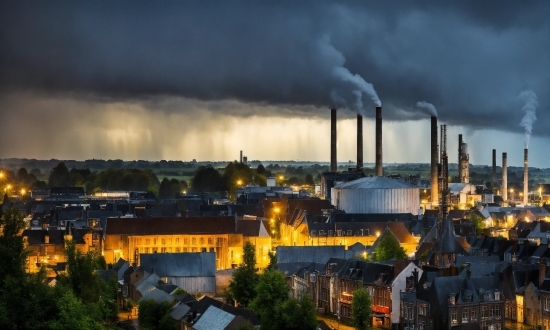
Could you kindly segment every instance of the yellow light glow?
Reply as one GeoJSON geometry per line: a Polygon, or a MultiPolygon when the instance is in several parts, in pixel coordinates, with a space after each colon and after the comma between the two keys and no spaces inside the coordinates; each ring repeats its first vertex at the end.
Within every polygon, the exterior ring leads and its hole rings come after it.
{"type": "Polygon", "coordinates": [[[281,210],[277,207],[275,207],[274,210],[275,213],[279,213],[280,211],[281,210]]]}
{"type": "Polygon", "coordinates": [[[10,188],[11,190],[11,186],[9,183],[6,188],[9,190],[10,188]]]}
{"type": "Polygon", "coordinates": [[[4,174],[3,172],[0,172],[0,178],[3,178],[4,174]]]}
{"type": "Polygon", "coordinates": [[[280,175],[282,176],[279,176],[279,179],[282,180],[284,179],[284,176],[280,175]]]}
{"type": "Polygon", "coordinates": [[[26,191],[25,189],[21,189],[21,195],[25,195],[26,191]]]}
{"type": "Polygon", "coordinates": [[[380,233],[378,232],[376,232],[376,237],[379,237],[380,235],[380,233]]]}
{"type": "Polygon", "coordinates": [[[237,183],[238,186],[242,185],[242,180],[238,180],[237,183]]]}

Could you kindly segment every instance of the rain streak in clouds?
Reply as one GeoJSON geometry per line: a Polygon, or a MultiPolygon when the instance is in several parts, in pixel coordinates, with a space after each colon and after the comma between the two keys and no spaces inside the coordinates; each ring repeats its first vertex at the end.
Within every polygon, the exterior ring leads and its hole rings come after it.
{"type": "MultiPolygon", "coordinates": [[[[30,132],[9,142],[0,141],[0,157],[22,154],[13,151],[30,143],[39,144],[32,150],[45,150],[35,157],[46,157],[54,135],[59,140],[71,140],[80,125],[93,126],[94,117],[109,121],[108,111],[128,115],[136,104],[142,110],[135,112],[145,125],[157,118],[170,118],[171,113],[193,119],[198,112],[209,112],[211,131],[231,129],[216,121],[216,113],[247,120],[253,117],[319,119],[327,118],[330,107],[345,108],[373,118],[374,107],[384,101],[384,120],[397,121],[425,118],[412,106],[419,100],[429,100],[438,106],[439,117],[449,125],[458,125],[474,129],[492,129],[520,133],[517,123],[518,91],[530,90],[538,94],[541,108],[546,109],[550,103],[550,59],[540,54],[550,54],[550,3],[541,0],[522,3],[504,1],[497,9],[475,1],[430,4],[406,2],[397,7],[381,2],[346,2],[314,1],[269,3],[225,2],[214,5],[202,2],[164,2],[160,4],[117,2],[78,2],[64,1],[24,3],[4,1],[0,5],[0,103],[5,121],[0,121],[0,130],[30,132]],[[40,125],[29,118],[58,118],[52,125],[40,125]],[[17,118],[17,113],[26,113],[26,118],[17,118]]],[[[87,145],[110,146],[99,134],[90,134],[63,148],[85,150],[87,145]]],[[[174,130],[161,129],[148,132],[147,144],[151,148],[167,141],[174,130]]],[[[303,157],[304,151],[298,146],[288,150],[289,158],[303,157]]],[[[550,124],[549,111],[541,111],[538,116],[542,126],[550,124]]],[[[139,150],[126,136],[125,145],[137,153],[126,157],[140,158],[139,150]]],[[[124,126],[127,120],[108,124],[124,126]]],[[[536,131],[548,138],[549,131],[536,131]]],[[[81,157],[103,157],[92,153],[81,157]]],[[[210,126],[201,122],[206,133],[210,126]]],[[[197,126],[186,122],[181,127],[197,126]]]]}

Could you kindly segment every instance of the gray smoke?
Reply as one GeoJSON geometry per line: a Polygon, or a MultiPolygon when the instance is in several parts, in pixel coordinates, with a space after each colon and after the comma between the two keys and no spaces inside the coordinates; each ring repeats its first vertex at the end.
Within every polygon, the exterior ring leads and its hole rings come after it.
{"type": "Polygon", "coordinates": [[[423,110],[428,114],[431,116],[433,116],[437,117],[438,115],[437,111],[434,105],[430,103],[423,101],[418,101],[416,104],[417,107],[423,110]]]}
{"type": "Polygon", "coordinates": [[[525,130],[525,147],[527,150],[532,132],[532,128],[534,123],[537,119],[536,114],[536,109],[539,105],[537,95],[533,91],[529,90],[525,90],[520,93],[519,98],[523,100],[525,103],[521,110],[525,112],[525,114],[520,123],[520,124],[525,130]]]}

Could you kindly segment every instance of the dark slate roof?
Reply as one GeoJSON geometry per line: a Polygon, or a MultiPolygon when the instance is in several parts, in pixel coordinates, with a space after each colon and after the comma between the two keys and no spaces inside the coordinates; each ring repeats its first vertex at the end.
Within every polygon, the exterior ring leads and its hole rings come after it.
{"type": "Polygon", "coordinates": [[[549,292],[550,294],[550,280],[548,279],[546,279],[539,288],[541,292],[542,291],[545,292],[549,292]]]}
{"type": "Polygon", "coordinates": [[[449,217],[454,220],[466,219],[468,215],[470,212],[470,210],[450,210],[449,213],[449,217]]]}
{"type": "Polygon", "coordinates": [[[251,310],[243,308],[238,308],[209,297],[205,295],[202,299],[192,304],[191,308],[187,315],[203,314],[210,306],[216,307],[231,314],[242,317],[248,320],[255,326],[259,326],[260,322],[256,314],[251,310]]]}
{"type": "Polygon", "coordinates": [[[216,257],[214,252],[201,252],[199,253],[164,253],[142,254],[140,256],[140,266],[146,270],[152,272],[152,271],[160,277],[216,277],[216,257]]]}
{"type": "Polygon", "coordinates": [[[163,213],[161,209],[146,209],[145,212],[144,216],[147,217],[159,217],[163,216],[163,213]]]}
{"type": "Polygon", "coordinates": [[[130,235],[135,234],[144,235],[157,234],[161,235],[182,234],[203,234],[226,233],[236,233],[235,217],[231,216],[218,216],[216,217],[191,217],[187,218],[181,217],[134,218],[109,218],[106,227],[106,234],[125,234],[130,235]]]}
{"type": "Polygon", "coordinates": [[[57,214],[56,218],[59,220],[74,220],[80,218],[81,218],[82,210],[69,210],[65,211],[61,211],[58,213],[57,214]]]}
{"type": "Polygon", "coordinates": [[[260,230],[262,225],[262,221],[256,220],[237,220],[237,231],[238,233],[242,233],[243,236],[248,237],[258,237],[260,233],[260,230]]]}
{"type": "Polygon", "coordinates": [[[158,285],[157,288],[169,294],[170,294],[179,288],[179,286],[172,284],[170,284],[162,283],[158,285]]]}
{"type": "Polygon", "coordinates": [[[456,238],[454,231],[454,227],[451,219],[450,221],[448,218],[443,220],[442,227],[442,232],[441,237],[438,241],[436,245],[436,250],[440,253],[454,253],[459,254],[466,253],[464,249],[459,243],[456,238]]]}
{"type": "Polygon", "coordinates": [[[87,210],[87,216],[90,220],[90,218],[95,219],[107,218],[111,218],[123,216],[122,212],[120,211],[113,211],[93,210],[87,210]]]}
{"type": "Polygon", "coordinates": [[[293,262],[326,263],[331,258],[345,258],[345,246],[278,246],[276,251],[277,263],[295,263],[293,262]]]}
{"type": "Polygon", "coordinates": [[[381,233],[387,228],[388,224],[387,222],[340,222],[338,223],[312,223],[308,224],[308,228],[311,233],[311,230],[316,230],[317,234],[315,235],[319,235],[319,231],[323,230],[326,236],[328,234],[328,230],[334,230],[334,235],[336,235],[336,230],[342,230],[347,232],[347,230],[352,230],[354,234],[359,236],[362,229],[365,236],[366,234],[365,230],[368,230],[368,235],[374,235],[376,232],[381,233]]]}
{"type": "MultiPolygon", "coordinates": [[[[45,244],[45,236],[48,235],[49,237],[49,244],[60,245],[64,244],[64,236],[67,232],[65,230],[61,230],[51,229],[48,230],[44,229],[39,230],[24,230],[22,236],[27,237],[27,241],[29,245],[45,244]]],[[[73,235],[73,239],[76,244],[81,244],[85,243],[83,239],[83,235],[92,230],[85,228],[78,228],[74,230],[73,235]]]]}
{"type": "Polygon", "coordinates": [[[431,209],[429,210],[425,210],[424,215],[424,217],[430,217],[437,218],[439,215],[439,210],[435,209],[431,209]]]}
{"type": "Polygon", "coordinates": [[[410,213],[399,213],[377,214],[366,214],[350,213],[332,212],[329,221],[332,222],[388,222],[392,221],[405,222],[409,222],[417,220],[417,217],[410,213]]]}
{"type": "Polygon", "coordinates": [[[95,272],[100,278],[106,282],[108,282],[111,277],[117,277],[117,272],[111,269],[107,270],[96,270],[95,272]]]}
{"type": "Polygon", "coordinates": [[[325,263],[321,264],[308,262],[296,262],[292,263],[277,263],[275,267],[276,269],[285,275],[285,277],[289,277],[295,275],[302,277],[305,272],[311,272],[316,271],[320,273],[324,273],[325,269],[325,263]]]}

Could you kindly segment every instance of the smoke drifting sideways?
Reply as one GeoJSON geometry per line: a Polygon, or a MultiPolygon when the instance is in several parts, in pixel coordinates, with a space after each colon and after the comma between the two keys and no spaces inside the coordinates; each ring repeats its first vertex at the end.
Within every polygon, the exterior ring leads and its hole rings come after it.
{"type": "Polygon", "coordinates": [[[373,85],[365,80],[360,74],[352,74],[344,65],[346,60],[343,54],[330,43],[330,38],[325,35],[321,39],[318,45],[321,56],[325,58],[330,58],[334,59],[331,73],[332,77],[339,82],[344,83],[344,86],[334,86],[329,94],[332,101],[337,107],[343,108],[347,108],[365,116],[365,110],[363,102],[363,95],[366,94],[373,102],[377,106],[381,106],[381,102],[373,85]],[[343,95],[352,95],[355,100],[350,106],[343,95]]]}
{"type": "Polygon", "coordinates": [[[525,129],[525,141],[524,143],[525,149],[528,149],[530,139],[534,122],[537,120],[536,113],[536,109],[539,105],[537,96],[532,90],[526,90],[522,91],[518,97],[525,103],[521,110],[525,112],[525,114],[521,121],[519,125],[525,129]]]}
{"type": "Polygon", "coordinates": [[[438,117],[438,114],[436,109],[434,105],[430,103],[423,101],[418,101],[416,104],[417,107],[425,111],[425,112],[431,116],[438,117]]]}

